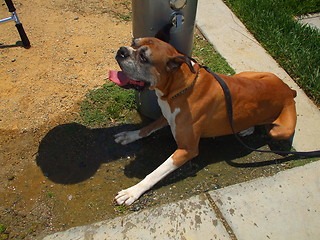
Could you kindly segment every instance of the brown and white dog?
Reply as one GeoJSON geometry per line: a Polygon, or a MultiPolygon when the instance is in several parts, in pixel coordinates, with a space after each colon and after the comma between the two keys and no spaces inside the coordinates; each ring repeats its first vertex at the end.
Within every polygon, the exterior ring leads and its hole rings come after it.
{"type": "MultiPolygon", "coordinates": [[[[122,144],[127,144],[147,136],[159,129],[169,124],[178,147],[176,151],[161,165],[137,184],[127,189],[120,191],[115,198],[117,204],[130,205],[144,193],[151,188],[159,181],[198,154],[198,145],[200,138],[221,136],[231,134],[232,132],[228,119],[224,93],[214,76],[196,63],[176,51],[174,47],[156,38],[141,38],[133,41],[132,47],[122,47],[117,51],[116,59],[125,75],[135,81],[144,82],[151,90],[155,90],[163,116],[154,122],[140,130],[119,133],[115,135],[115,142],[122,144]]],[[[275,139],[288,139],[294,134],[296,122],[296,112],[294,99],[296,92],[292,90],[274,74],[261,72],[243,72],[232,76],[218,75],[228,84],[233,100],[234,124],[236,132],[240,132],[258,125],[265,125],[270,136],[275,139]]]]}

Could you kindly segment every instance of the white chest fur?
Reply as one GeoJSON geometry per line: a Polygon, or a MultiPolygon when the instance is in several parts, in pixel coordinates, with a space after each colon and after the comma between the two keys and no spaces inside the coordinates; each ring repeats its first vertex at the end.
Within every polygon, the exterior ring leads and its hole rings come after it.
{"type": "Polygon", "coordinates": [[[167,120],[169,125],[170,125],[173,136],[176,138],[176,122],[175,120],[177,115],[180,111],[180,108],[175,108],[172,112],[169,105],[167,101],[161,100],[160,96],[161,97],[163,95],[161,91],[157,90],[156,89],[156,94],[158,97],[158,103],[161,109],[163,115],[167,120]]]}

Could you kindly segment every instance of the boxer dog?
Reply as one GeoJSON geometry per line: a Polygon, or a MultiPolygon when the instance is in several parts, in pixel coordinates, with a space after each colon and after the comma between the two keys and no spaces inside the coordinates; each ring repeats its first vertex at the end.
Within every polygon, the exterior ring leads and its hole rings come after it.
{"type": "MultiPolygon", "coordinates": [[[[223,91],[215,77],[191,59],[181,54],[172,46],[156,38],[140,38],[134,40],[131,47],[121,47],[116,54],[116,59],[122,70],[122,75],[134,81],[145,84],[151,90],[155,90],[163,116],[149,125],[139,130],[124,132],[115,135],[115,141],[124,145],[145,137],[159,129],[169,124],[177,146],[177,150],[155,170],[144,178],[141,182],[127,189],[120,191],[115,198],[117,204],[130,205],[159,181],[188,161],[198,155],[198,146],[200,138],[213,137],[231,134],[232,130],[228,121],[227,108],[223,91]]],[[[258,125],[265,125],[268,134],[275,139],[289,139],[295,131],[296,117],[295,100],[296,92],[292,90],[280,79],[272,73],[256,72],[244,72],[231,76],[217,74],[228,84],[233,100],[234,126],[237,133],[258,125]]]]}

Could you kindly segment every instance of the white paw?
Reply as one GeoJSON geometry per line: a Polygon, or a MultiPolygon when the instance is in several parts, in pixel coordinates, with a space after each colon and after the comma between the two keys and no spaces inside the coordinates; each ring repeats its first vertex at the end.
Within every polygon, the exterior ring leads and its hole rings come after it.
{"type": "Polygon", "coordinates": [[[143,137],[139,136],[140,130],[135,130],[137,131],[132,131],[122,132],[115,135],[114,135],[116,144],[117,143],[121,143],[119,144],[125,145],[129,143],[133,142],[143,137]]]}
{"type": "Polygon", "coordinates": [[[239,133],[240,136],[243,137],[250,135],[254,133],[255,127],[251,127],[249,128],[244,130],[240,132],[239,133]]]}
{"type": "Polygon", "coordinates": [[[141,196],[144,191],[145,190],[140,189],[138,185],[136,185],[121,191],[119,191],[114,200],[119,205],[125,205],[129,206],[130,205],[141,196]]]}

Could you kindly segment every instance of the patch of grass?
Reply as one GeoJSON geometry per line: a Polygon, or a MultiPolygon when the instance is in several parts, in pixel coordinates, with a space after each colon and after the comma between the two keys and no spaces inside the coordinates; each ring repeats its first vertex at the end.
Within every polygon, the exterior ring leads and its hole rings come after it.
{"type": "Polygon", "coordinates": [[[201,33],[197,30],[195,34],[193,45],[193,53],[194,57],[199,63],[208,67],[212,70],[223,74],[230,75],[235,74],[235,72],[229,65],[223,57],[215,51],[214,47],[203,37],[201,33]]]}
{"type": "Polygon", "coordinates": [[[115,207],[115,211],[119,213],[125,213],[128,209],[128,207],[124,205],[119,205],[115,207]]]}
{"type": "Polygon", "coordinates": [[[285,10],[289,12],[293,15],[303,15],[313,13],[320,12],[320,1],[318,0],[282,0],[283,3],[281,4],[287,9],[285,10]]]}
{"type": "Polygon", "coordinates": [[[126,90],[119,87],[111,83],[107,83],[109,84],[104,84],[101,88],[89,91],[87,95],[85,100],[80,104],[80,123],[85,125],[91,127],[97,126],[107,122],[110,123],[116,122],[119,123],[123,123],[127,122],[130,117],[131,112],[136,110],[135,95],[133,90],[126,90]]]}
{"type": "Polygon", "coordinates": [[[114,1],[113,5],[113,9],[108,9],[102,10],[102,13],[108,13],[110,14],[121,22],[126,22],[131,21],[132,17],[132,12],[131,1],[125,0],[122,0],[118,1],[114,1]]]}
{"type": "Polygon", "coordinates": [[[294,160],[287,163],[288,168],[293,168],[302,166],[307,164],[310,163],[317,161],[319,161],[320,160],[319,157],[313,157],[315,158],[300,159],[294,160]]]}
{"type": "Polygon", "coordinates": [[[9,239],[9,234],[10,233],[6,232],[7,230],[7,228],[4,224],[0,224],[0,240],[5,240],[9,239]]]}
{"type": "Polygon", "coordinates": [[[3,224],[0,224],[0,234],[3,234],[6,230],[7,227],[3,224]]]}
{"type": "Polygon", "coordinates": [[[289,74],[317,105],[320,105],[320,35],[318,31],[308,26],[301,24],[295,20],[293,15],[297,13],[308,13],[313,6],[319,9],[319,1],[305,1],[285,0],[281,1],[275,0],[244,0],[240,1],[234,0],[227,0],[228,4],[231,8],[245,24],[249,30],[265,48],[289,74]],[[295,5],[296,1],[300,3],[295,5]]]}
{"type": "Polygon", "coordinates": [[[50,193],[47,193],[47,197],[49,198],[53,198],[54,196],[54,194],[52,192],[48,192],[50,193]]]}

